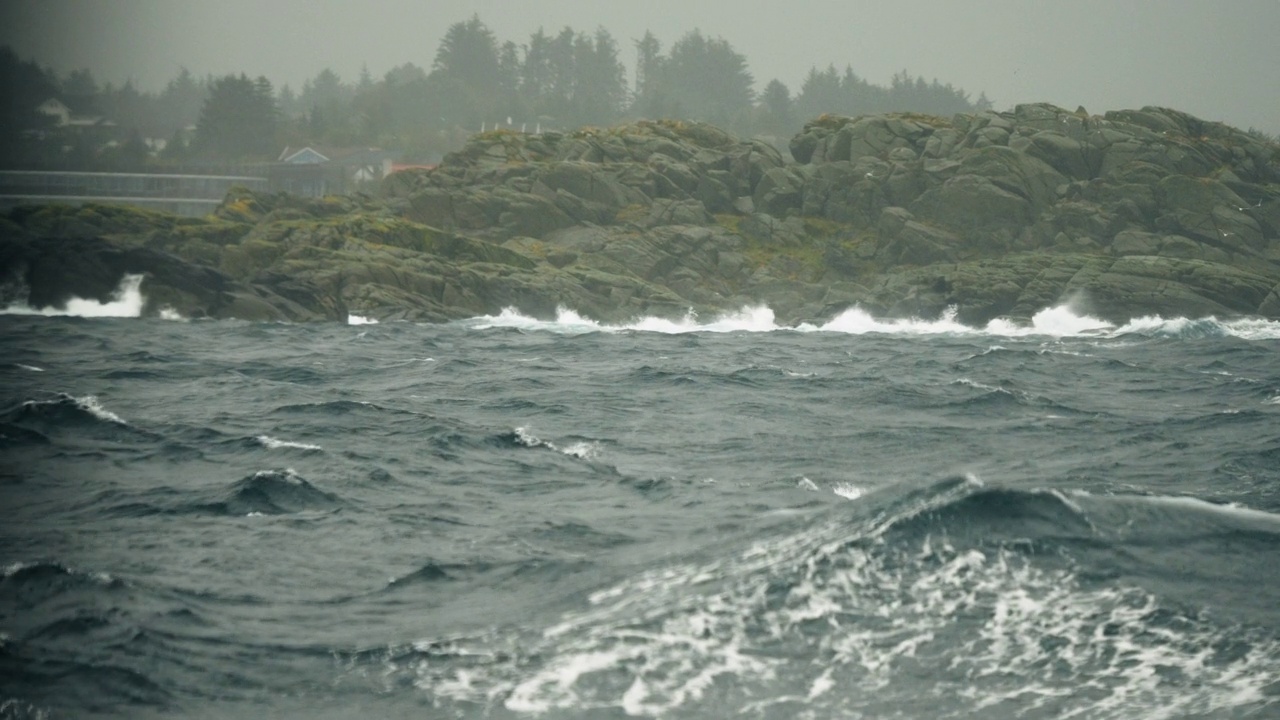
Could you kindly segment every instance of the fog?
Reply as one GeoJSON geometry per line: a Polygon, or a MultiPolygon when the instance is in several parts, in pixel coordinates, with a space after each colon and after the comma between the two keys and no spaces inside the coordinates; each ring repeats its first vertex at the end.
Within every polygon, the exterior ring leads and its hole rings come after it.
{"type": "Polygon", "coordinates": [[[634,65],[633,41],[651,29],[666,47],[693,27],[729,41],[748,61],[758,87],[776,77],[795,91],[811,66],[849,65],[862,77],[880,84],[902,70],[989,96],[999,110],[1020,102],[1048,101],[1071,109],[1081,104],[1092,112],[1154,104],[1273,133],[1280,132],[1280,5],[1276,0],[1075,0],[1069,3],[1014,0],[843,2],[791,0],[761,9],[739,0],[649,0],[627,3],[586,3],[575,0],[373,0],[355,4],[339,0],[221,0],[212,3],[181,0],[5,0],[0,21],[0,43],[62,73],[87,66],[102,83],[132,80],[143,89],[157,89],[183,65],[197,74],[243,72],[295,87],[328,66],[350,81],[366,66],[377,77],[406,61],[428,68],[446,27],[477,13],[500,39],[523,43],[540,25],[551,33],[566,25],[587,32],[603,26],[620,42],[628,66],[634,65]]]}

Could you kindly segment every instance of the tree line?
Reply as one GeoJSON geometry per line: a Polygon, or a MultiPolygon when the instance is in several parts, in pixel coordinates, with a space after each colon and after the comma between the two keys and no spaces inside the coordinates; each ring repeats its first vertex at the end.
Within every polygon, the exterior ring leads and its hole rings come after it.
{"type": "Polygon", "coordinates": [[[99,85],[88,69],[59,76],[0,47],[0,80],[6,88],[0,131],[3,165],[116,170],[196,162],[274,159],[283,146],[376,146],[400,152],[406,161],[429,162],[458,147],[474,132],[499,126],[528,132],[611,124],[635,118],[671,118],[707,121],[743,135],[768,135],[785,142],[807,120],[825,113],[852,115],[894,111],[911,111],[946,115],[991,107],[984,94],[973,100],[963,89],[899,72],[886,87],[858,77],[851,68],[812,68],[795,93],[779,79],[770,80],[758,94],[748,62],[728,41],[691,30],[666,47],[650,32],[632,43],[634,73],[628,78],[622,45],[603,27],[589,33],[566,27],[552,34],[540,28],[521,43],[500,40],[477,15],[449,26],[428,69],[408,62],[375,79],[365,68],[352,82],[325,68],[297,89],[241,74],[199,77],[184,68],[158,92],[139,91],[132,83],[99,85]],[[63,100],[75,114],[106,118],[110,123],[98,130],[56,128],[34,108],[52,96],[63,100]]]}

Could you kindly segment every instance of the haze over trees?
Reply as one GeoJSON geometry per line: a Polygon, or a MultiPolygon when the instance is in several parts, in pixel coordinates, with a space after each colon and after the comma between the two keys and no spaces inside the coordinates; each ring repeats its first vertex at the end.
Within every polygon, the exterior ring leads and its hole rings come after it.
{"type": "Polygon", "coordinates": [[[892,111],[911,111],[947,115],[991,107],[984,94],[973,100],[964,90],[900,72],[884,87],[860,77],[850,68],[813,68],[795,91],[778,79],[770,79],[759,93],[747,59],[726,40],[692,29],[667,46],[651,33],[622,43],[602,27],[590,32],[565,27],[553,32],[541,27],[521,42],[499,39],[477,15],[449,26],[427,69],[408,62],[376,78],[365,68],[356,79],[346,79],[326,67],[297,89],[241,74],[198,77],[184,67],[160,92],[139,91],[132,83],[100,85],[88,69],[59,76],[0,48],[0,81],[6,89],[0,114],[0,161],[4,166],[76,169],[160,168],[275,159],[283,148],[310,145],[333,147],[375,146],[398,152],[409,162],[432,162],[482,129],[564,130],[586,125],[603,126],[638,118],[671,118],[707,121],[742,135],[765,135],[784,143],[806,121],[824,113],[851,115],[892,111]],[[35,109],[51,97],[62,101],[80,121],[73,128],[35,109]],[[624,53],[635,71],[629,78],[624,53]]]}

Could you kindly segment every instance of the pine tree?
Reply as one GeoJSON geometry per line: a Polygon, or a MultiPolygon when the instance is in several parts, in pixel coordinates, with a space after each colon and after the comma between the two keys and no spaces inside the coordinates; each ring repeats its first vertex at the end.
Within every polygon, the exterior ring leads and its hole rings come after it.
{"type": "Polygon", "coordinates": [[[9,47],[0,47],[0,88],[5,89],[0,94],[0,167],[32,167],[38,164],[42,155],[51,152],[61,153],[61,143],[57,141],[41,142],[36,134],[52,131],[53,119],[35,109],[42,103],[54,97],[58,91],[56,75],[43,69],[33,62],[23,61],[9,47]]]}
{"type": "Polygon", "coordinates": [[[537,108],[543,101],[552,83],[550,63],[551,39],[540,27],[531,37],[525,49],[521,70],[521,94],[527,105],[537,108]]]}
{"type": "Polygon", "coordinates": [[[634,89],[634,97],[638,99],[649,97],[652,93],[653,87],[659,79],[659,66],[661,58],[661,45],[652,32],[647,30],[644,36],[635,43],[637,54],[636,73],[634,89]]]}
{"type": "Polygon", "coordinates": [[[576,36],[574,48],[574,71],[573,104],[575,112],[572,124],[607,124],[616,119],[625,104],[626,96],[625,69],[620,60],[616,41],[605,29],[599,28],[593,38],[583,34],[576,36]]]}
{"type": "Polygon", "coordinates": [[[449,27],[437,51],[431,74],[442,80],[456,81],[484,93],[491,93],[498,87],[500,77],[498,47],[495,36],[476,14],[468,21],[456,23],[449,27]]]}
{"type": "Polygon", "coordinates": [[[825,114],[846,114],[846,94],[841,85],[841,80],[832,64],[825,71],[820,71],[815,67],[811,68],[804,81],[795,102],[797,113],[806,119],[825,114]]]}
{"type": "Polygon", "coordinates": [[[766,133],[780,136],[787,134],[793,130],[792,101],[789,89],[781,81],[774,79],[768,83],[761,94],[759,109],[759,122],[760,130],[766,133]]]}
{"type": "Polygon", "coordinates": [[[670,108],[678,117],[707,121],[727,127],[745,118],[751,110],[754,93],[752,89],[753,79],[743,56],[737,53],[727,41],[719,38],[706,38],[697,29],[686,34],[673,45],[669,55],[661,64],[657,92],[670,98],[670,108]]]}
{"type": "Polygon", "coordinates": [[[210,85],[209,96],[203,106],[197,126],[195,145],[198,152],[208,157],[226,159],[238,159],[250,156],[269,156],[275,152],[277,142],[278,112],[270,82],[263,76],[253,81],[243,74],[230,75],[214,80],[210,85]]]}
{"type": "Polygon", "coordinates": [[[196,122],[207,95],[207,87],[192,74],[186,67],[182,67],[177,76],[169,81],[160,95],[158,102],[158,114],[166,127],[172,130],[184,129],[196,122]]]}

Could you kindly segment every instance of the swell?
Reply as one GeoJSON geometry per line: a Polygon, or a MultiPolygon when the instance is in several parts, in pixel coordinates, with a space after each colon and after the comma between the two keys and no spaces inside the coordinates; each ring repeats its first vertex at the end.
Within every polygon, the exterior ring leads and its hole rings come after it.
{"type": "Polygon", "coordinates": [[[351,507],[350,503],[338,494],[320,488],[290,468],[257,471],[214,491],[182,489],[168,485],[150,487],[143,490],[106,490],[96,494],[81,508],[94,516],[141,519],[156,516],[208,516],[241,517],[256,515],[271,516],[310,514],[330,514],[351,507]]]}
{"type": "Polygon", "coordinates": [[[1228,542],[1249,531],[1276,542],[1275,516],[1166,498],[1070,496],[1053,491],[988,488],[969,478],[955,478],[933,485],[882,492],[840,507],[825,523],[808,516],[794,528],[723,555],[651,568],[590,594],[587,605],[534,634],[506,627],[475,635],[433,638],[380,655],[389,675],[406,675],[437,704],[462,715],[496,703],[515,713],[554,715],[589,706],[616,714],[686,718],[737,715],[768,718],[802,711],[825,717],[896,715],[933,695],[932,717],[970,717],[990,713],[988,698],[1015,715],[1050,702],[1065,715],[1112,717],[1120,710],[1150,717],[1261,713],[1276,703],[1264,687],[1280,668],[1280,626],[1234,626],[1124,579],[1091,577],[1089,548],[1124,556],[1133,540],[1118,535],[1130,519],[1113,517],[1116,510],[1177,514],[1179,523],[1228,542]],[[1195,677],[1195,682],[1151,683],[1150,678],[1195,677]],[[956,682],[974,691],[956,697],[956,682]]]}
{"type": "Polygon", "coordinates": [[[279,515],[292,514],[308,511],[331,513],[348,506],[346,502],[336,494],[322,490],[290,469],[258,471],[230,485],[222,500],[191,506],[192,510],[208,512],[221,515],[279,515]]]}
{"type": "Polygon", "coordinates": [[[139,658],[146,657],[151,641],[137,623],[149,602],[146,591],[111,575],[74,569],[53,560],[13,564],[0,573],[0,616],[6,617],[6,635],[0,643],[0,697],[20,699],[41,706],[74,708],[76,712],[100,712],[132,706],[164,707],[172,695],[153,677],[139,658]]]}

